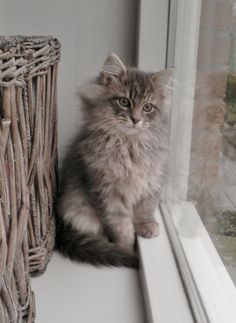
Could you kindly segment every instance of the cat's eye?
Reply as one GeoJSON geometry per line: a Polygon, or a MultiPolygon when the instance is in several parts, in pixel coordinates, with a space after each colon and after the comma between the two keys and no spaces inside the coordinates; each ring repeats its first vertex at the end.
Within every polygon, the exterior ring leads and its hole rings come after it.
{"type": "Polygon", "coordinates": [[[154,111],[154,106],[150,103],[145,104],[142,108],[143,112],[146,113],[150,113],[154,111]]]}
{"type": "Polygon", "coordinates": [[[130,108],[130,100],[128,98],[124,97],[121,97],[117,99],[119,104],[122,108],[127,109],[129,106],[130,108]]]}

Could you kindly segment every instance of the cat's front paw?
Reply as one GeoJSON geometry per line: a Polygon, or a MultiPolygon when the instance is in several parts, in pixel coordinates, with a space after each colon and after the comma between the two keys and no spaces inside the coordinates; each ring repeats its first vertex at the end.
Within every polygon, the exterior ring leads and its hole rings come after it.
{"type": "Polygon", "coordinates": [[[160,233],[160,228],[158,223],[156,222],[147,222],[149,223],[137,224],[136,227],[136,231],[137,235],[138,235],[145,238],[150,238],[158,236],[160,233]]]}

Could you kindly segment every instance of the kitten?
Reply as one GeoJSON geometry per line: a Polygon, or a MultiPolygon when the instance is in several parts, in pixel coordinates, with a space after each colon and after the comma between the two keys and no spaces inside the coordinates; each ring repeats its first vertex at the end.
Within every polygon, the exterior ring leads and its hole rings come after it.
{"type": "Polygon", "coordinates": [[[143,237],[150,238],[159,235],[159,226],[153,217],[153,213],[158,204],[159,197],[167,162],[167,142],[168,120],[167,87],[165,86],[170,78],[170,70],[164,70],[155,74],[145,73],[133,68],[127,68],[115,54],[111,54],[106,60],[99,76],[90,83],[80,88],[80,96],[84,118],[84,125],[72,142],[62,167],[60,194],[57,205],[58,212],[57,219],[57,246],[60,251],[72,259],[87,262],[96,265],[138,267],[138,258],[134,251],[135,233],[143,237]]]}

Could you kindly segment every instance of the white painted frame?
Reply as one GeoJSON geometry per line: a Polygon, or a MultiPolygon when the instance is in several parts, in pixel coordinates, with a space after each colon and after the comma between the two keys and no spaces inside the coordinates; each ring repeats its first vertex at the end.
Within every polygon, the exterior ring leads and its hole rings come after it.
{"type": "Polygon", "coordinates": [[[172,113],[171,111],[169,146],[169,164],[167,190],[167,199],[173,201],[177,199],[186,200],[187,198],[190,158],[192,130],[192,121],[194,102],[195,82],[197,63],[198,44],[200,23],[201,0],[180,0],[176,1],[171,1],[171,9],[175,5],[174,11],[171,14],[170,21],[175,20],[176,25],[172,25],[169,31],[169,52],[168,56],[171,61],[167,61],[167,66],[174,66],[174,80],[172,96],[172,113]],[[170,57],[172,51],[174,52],[172,57],[170,57]]]}
{"type": "MultiPolygon", "coordinates": [[[[186,202],[187,197],[190,155],[195,78],[200,21],[201,0],[170,0],[168,9],[170,24],[160,26],[157,18],[156,25],[158,46],[162,48],[156,55],[157,64],[163,68],[167,66],[175,66],[174,80],[176,80],[173,94],[170,139],[169,176],[167,185],[165,202],[161,206],[161,214],[157,216],[162,228],[162,236],[151,240],[138,239],[139,246],[142,263],[141,279],[144,292],[149,323],[181,322],[214,323],[236,323],[236,289],[203,224],[198,213],[192,203],[186,202]],[[167,28],[169,42],[159,38],[160,28],[167,28]],[[174,300],[179,302],[179,311],[172,305],[174,300]],[[170,286],[168,284],[173,278],[175,283],[170,286]],[[166,290],[163,291],[163,280],[166,284],[166,290]],[[165,45],[168,50],[165,55],[163,49],[165,45]],[[184,285],[179,284],[180,276],[184,285]],[[189,304],[193,314],[187,317],[190,314],[189,304]],[[167,266],[165,270],[161,270],[162,266],[167,266]],[[187,294],[187,298],[183,291],[183,286],[187,294]],[[173,261],[175,256],[177,264],[173,261]],[[171,252],[169,241],[173,252],[171,252]],[[166,310],[167,306],[171,311],[166,310]]],[[[141,47],[145,42],[143,38],[151,36],[142,27],[148,20],[147,10],[154,10],[158,2],[159,11],[167,9],[162,1],[142,0],[141,5],[141,15],[139,49],[139,68],[145,68],[149,66],[147,51],[141,47]],[[155,3],[151,9],[151,2],[155,3]]],[[[155,31],[150,31],[152,39],[155,39],[155,31]]],[[[154,53],[157,44],[153,44],[154,53]]],[[[165,10],[163,16],[167,15],[165,10]]]]}
{"type": "Polygon", "coordinates": [[[186,202],[187,198],[192,128],[192,119],[194,99],[194,93],[200,23],[201,0],[173,0],[171,9],[176,17],[176,29],[170,30],[170,41],[175,45],[171,49],[169,44],[169,52],[167,65],[173,65],[174,58],[175,78],[178,88],[173,90],[173,96],[170,131],[170,142],[169,169],[166,198],[167,204],[162,204],[162,211],[165,221],[167,230],[175,253],[196,321],[200,323],[210,322],[215,323],[225,322],[230,323],[236,322],[236,289],[203,224],[198,213],[192,203],[186,202]],[[176,35],[175,42],[173,42],[174,34],[176,35]],[[174,52],[171,57],[170,50],[174,52]]]}
{"type": "Polygon", "coordinates": [[[153,71],[157,71],[161,70],[165,67],[166,63],[167,44],[168,32],[168,22],[169,0],[139,0],[139,31],[138,35],[137,58],[137,64],[140,69],[153,71]]]}
{"type": "Polygon", "coordinates": [[[218,254],[214,245],[194,205],[190,202],[183,201],[178,203],[172,203],[167,206],[164,202],[161,206],[162,213],[165,220],[166,226],[174,252],[178,259],[179,266],[194,314],[197,323],[221,323],[225,322],[230,323],[236,323],[236,289],[221,259],[218,254]]]}
{"type": "MultiPolygon", "coordinates": [[[[157,210],[155,215],[160,225],[162,233],[159,237],[152,239],[144,239],[138,236],[138,244],[141,262],[141,269],[140,274],[141,286],[143,291],[146,311],[148,323],[189,323],[194,322],[182,282],[168,238],[160,212],[157,210]]],[[[166,61],[168,40],[168,29],[169,1],[164,0],[140,0],[139,30],[138,51],[137,63],[140,69],[156,71],[163,69],[166,65],[166,61]]]]}
{"type": "Polygon", "coordinates": [[[162,217],[160,211],[156,210],[155,218],[159,222],[161,233],[161,235],[152,239],[145,239],[138,236],[138,244],[141,263],[140,277],[148,323],[192,323],[194,322],[182,282],[175,260],[162,217]]]}

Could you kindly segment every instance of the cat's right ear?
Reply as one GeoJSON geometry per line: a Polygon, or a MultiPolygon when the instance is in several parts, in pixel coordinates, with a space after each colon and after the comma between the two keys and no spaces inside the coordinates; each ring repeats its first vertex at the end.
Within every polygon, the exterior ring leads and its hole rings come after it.
{"type": "Polygon", "coordinates": [[[97,101],[99,99],[104,96],[104,87],[98,84],[94,83],[91,82],[91,83],[84,84],[79,87],[78,92],[79,97],[84,101],[89,103],[93,103],[97,101]]]}
{"type": "Polygon", "coordinates": [[[109,55],[105,61],[102,69],[100,77],[105,80],[110,79],[114,80],[120,76],[126,74],[127,71],[125,66],[120,59],[116,54],[113,53],[109,55]]]}
{"type": "Polygon", "coordinates": [[[169,93],[170,85],[173,80],[173,76],[174,70],[173,68],[167,68],[169,69],[164,69],[152,75],[152,79],[156,85],[159,91],[159,94],[164,97],[169,93]]]}

